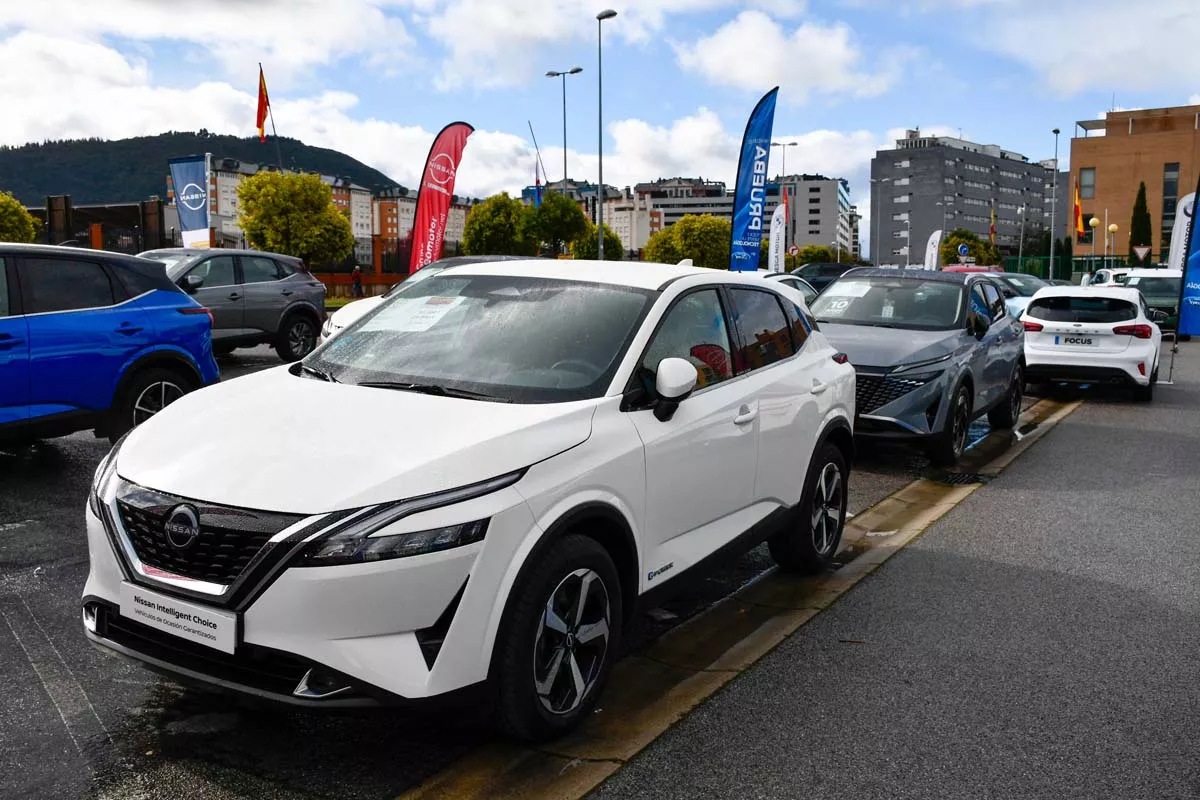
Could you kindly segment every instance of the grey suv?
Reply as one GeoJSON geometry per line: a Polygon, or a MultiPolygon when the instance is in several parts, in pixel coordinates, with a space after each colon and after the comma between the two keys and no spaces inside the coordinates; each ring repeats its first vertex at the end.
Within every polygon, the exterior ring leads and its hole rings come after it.
{"type": "Polygon", "coordinates": [[[283,361],[292,362],[304,357],[315,348],[317,337],[325,318],[325,288],[295,257],[252,250],[168,248],[142,252],[139,256],[165,262],[169,278],[213,313],[213,353],[224,356],[236,348],[266,343],[273,346],[283,361]]]}

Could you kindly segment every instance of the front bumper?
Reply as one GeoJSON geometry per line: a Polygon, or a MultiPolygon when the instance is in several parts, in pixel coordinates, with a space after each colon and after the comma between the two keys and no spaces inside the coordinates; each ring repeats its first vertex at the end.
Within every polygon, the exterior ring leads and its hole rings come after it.
{"type": "Polygon", "coordinates": [[[1026,347],[1026,380],[1032,382],[1059,382],[1148,386],[1154,369],[1155,355],[1151,352],[1138,353],[1127,351],[1110,355],[1096,354],[1081,358],[1079,354],[1064,354],[1026,347]]]}
{"type": "Polygon", "coordinates": [[[320,567],[286,567],[245,592],[205,599],[155,579],[140,566],[116,508],[114,486],[102,499],[103,521],[89,510],[85,516],[91,563],[83,597],[83,622],[89,641],[178,678],[293,704],[332,706],[375,704],[434,697],[486,680],[496,606],[511,553],[535,525],[522,497],[511,487],[458,504],[417,513],[398,521],[388,532],[419,531],[488,517],[490,524],[483,542],[434,553],[363,564],[320,567]],[[227,653],[142,624],[120,610],[123,583],[238,617],[235,652],[227,653]]]}
{"type": "Polygon", "coordinates": [[[924,439],[940,431],[946,416],[948,375],[946,371],[932,371],[893,375],[878,371],[863,370],[858,373],[856,388],[856,410],[855,435],[862,438],[900,441],[924,439]]]}

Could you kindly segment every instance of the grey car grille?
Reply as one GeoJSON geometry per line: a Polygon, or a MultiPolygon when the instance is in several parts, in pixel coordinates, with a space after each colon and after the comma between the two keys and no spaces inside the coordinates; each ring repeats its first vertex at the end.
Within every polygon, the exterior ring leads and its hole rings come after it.
{"type": "Polygon", "coordinates": [[[931,380],[929,376],[896,377],[884,375],[858,373],[856,387],[856,414],[869,414],[923,386],[931,380]]]}

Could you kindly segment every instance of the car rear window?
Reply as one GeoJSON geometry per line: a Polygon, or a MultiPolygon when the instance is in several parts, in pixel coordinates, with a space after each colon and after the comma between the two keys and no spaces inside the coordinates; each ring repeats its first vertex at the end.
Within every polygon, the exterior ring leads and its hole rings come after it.
{"type": "Polygon", "coordinates": [[[1037,298],[1030,303],[1026,312],[1030,317],[1052,322],[1105,323],[1135,319],[1137,315],[1137,307],[1131,302],[1116,298],[1067,296],[1037,298]]]}
{"type": "Polygon", "coordinates": [[[1179,295],[1181,287],[1181,279],[1172,277],[1149,277],[1135,276],[1129,278],[1126,284],[1129,288],[1136,288],[1147,296],[1179,295]]]}

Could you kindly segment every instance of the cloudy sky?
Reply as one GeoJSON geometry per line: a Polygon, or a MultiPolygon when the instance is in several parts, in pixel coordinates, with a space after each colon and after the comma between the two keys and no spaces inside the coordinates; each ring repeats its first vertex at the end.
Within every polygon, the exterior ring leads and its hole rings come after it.
{"type": "Polygon", "coordinates": [[[1053,155],[1052,127],[1070,134],[1075,120],[1096,117],[1112,105],[1145,108],[1200,100],[1200,3],[1190,0],[858,0],[81,0],[7,0],[0,4],[0,144],[88,136],[119,138],[175,129],[253,134],[258,61],[263,63],[280,134],[349,153],[411,187],[416,181],[433,134],[445,123],[462,118],[475,126],[458,179],[459,193],[483,195],[532,183],[531,121],[552,179],[562,174],[561,85],[543,74],[580,65],[584,73],[568,79],[568,150],[571,178],[595,180],[597,163],[596,12],[609,5],[620,13],[604,29],[605,182],[623,186],[662,176],[688,175],[732,181],[741,131],[757,98],[774,84],[782,87],[774,134],[800,145],[788,150],[788,169],[848,177],[856,201],[865,198],[868,160],[906,127],[956,133],[1040,159],[1053,155]]]}

